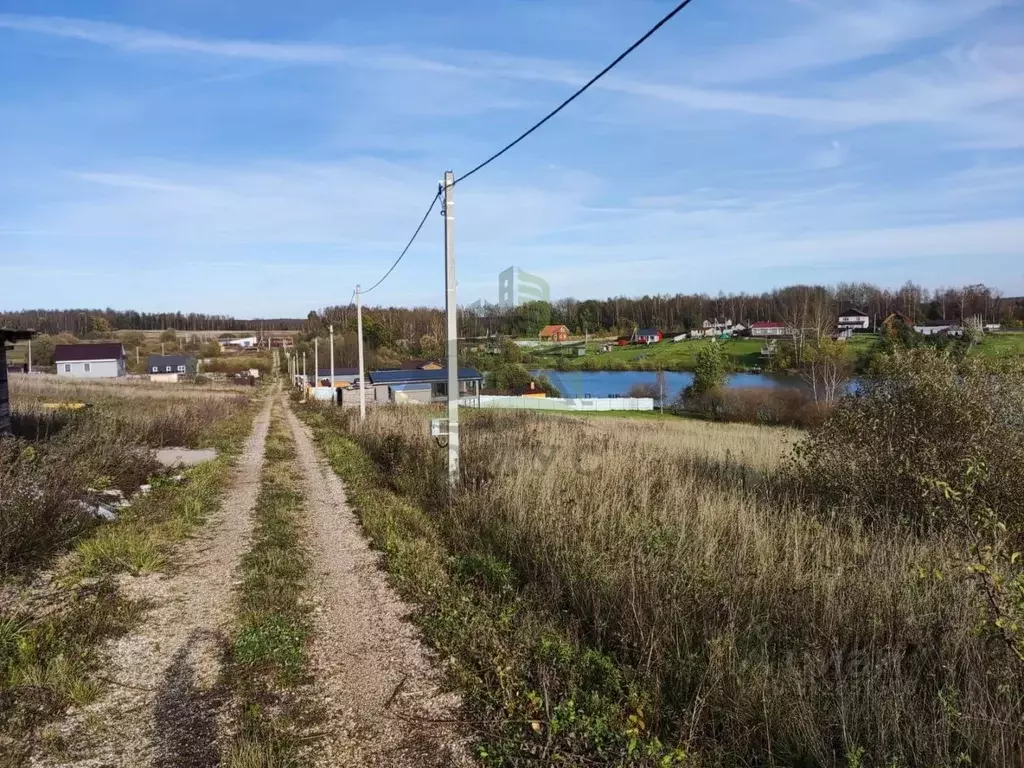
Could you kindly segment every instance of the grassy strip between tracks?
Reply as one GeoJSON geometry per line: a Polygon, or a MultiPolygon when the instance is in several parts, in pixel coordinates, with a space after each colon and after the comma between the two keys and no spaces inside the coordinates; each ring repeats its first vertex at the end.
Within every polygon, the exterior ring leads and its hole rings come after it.
{"type": "Polygon", "coordinates": [[[243,557],[240,568],[241,583],[237,595],[238,617],[225,668],[225,684],[233,692],[232,723],[235,734],[225,748],[224,763],[229,768],[295,765],[298,761],[310,710],[298,689],[307,677],[307,644],[311,629],[310,608],[304,597],[310,566],[301,519],[303,496],[296,488],[300,485],[294,444],[279,405],[275,406],[267,440],[261,486],[254,513],[254,528],[249,552],[243,557]]]}

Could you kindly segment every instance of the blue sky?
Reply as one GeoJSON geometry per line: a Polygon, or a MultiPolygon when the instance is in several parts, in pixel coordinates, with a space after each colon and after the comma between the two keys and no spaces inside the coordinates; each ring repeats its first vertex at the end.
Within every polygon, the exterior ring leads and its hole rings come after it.
{"type": "MultiPolygon", "coordinates": [[[[0,308],[84,305],[289,316],[348,300],[355,283],[373,284],[394,258],[425,209],[445,169],[464,172],[530,125],[637,37],[674,3],[649,0],[550,0],[348,3],[319,0],[92,0],[0,0],[0,263],[5,267],[0,308]]],[[[866,280],[894,287],[910,279],[929,287],[985,281],[1009,295],[1024,295],[1024,4],[997,0],[697,0],[596,87],[513,151],[456,189],[459,301],[496,300],[497,273],[512,263],[548,279],[553,297],[764,290],[791,283],[866,280]]],[[[367,302],[440,305],[443,301],[442,219],[435,214],[398,270],[367,302]]]]}

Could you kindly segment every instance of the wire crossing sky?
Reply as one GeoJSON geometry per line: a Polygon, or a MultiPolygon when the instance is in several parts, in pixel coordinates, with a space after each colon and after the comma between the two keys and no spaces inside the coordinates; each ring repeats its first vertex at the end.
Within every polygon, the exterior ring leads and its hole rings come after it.
{"type": "MultiPolygon", "coordinates": [[[[371,286],[387,272],[445,169],[472,169],[577,89],[679,3],[662,0],[574,0],[361,4],[220,0],[208,3],[7,0],[0,15],[0,258],[13,291],[3,291],[0,306],[104,306],[282,316],[344,301],[355,284],[371,286]]],[[[497,300],[497,274],[513,264],[548,281],[553,298],[687,292],[760,291],[791,283],[864,280],[895,287],[910,279],[929,287],[985,281],[1009,295],[1024,292],[1024,6],[1010,0],[787,0],[762,4],[718,0],[692,4],[586,92],[456,195],[460,301],[497,300]]],[[[428,214],[400,264],[372,293],[374,304],[437,305],[443,303],[442,217],[428,214]]]]}

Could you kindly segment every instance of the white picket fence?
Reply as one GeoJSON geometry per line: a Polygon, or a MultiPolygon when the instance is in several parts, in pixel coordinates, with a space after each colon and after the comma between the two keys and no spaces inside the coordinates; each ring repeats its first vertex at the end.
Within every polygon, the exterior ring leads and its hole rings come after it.
{"type": "Polygon", "coordinates": [[[461,398],[459,404],[470,407],[560,411],[654,411],[654,398],[542,398],[511,396],[482,395],[478,398],[474,396],[461,398]]]}

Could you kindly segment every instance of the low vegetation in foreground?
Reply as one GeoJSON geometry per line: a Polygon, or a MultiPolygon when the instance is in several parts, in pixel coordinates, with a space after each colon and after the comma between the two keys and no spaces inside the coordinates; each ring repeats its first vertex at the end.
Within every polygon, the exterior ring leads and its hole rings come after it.
{"type": "Polygon", "coordinates": [[[1021,561],[1022,500],[1013,490],[1024,449],[1024,376],[952,360],[931,350],[900,351],[887,363],[889,378],[846,400],[811,433],[730,424],[561,418],[517,413],[473,412],[463,426],[462,488],[449,497],[442,451],[430,440],[421,410],[379,407],[361,424],[345,411],[312,407],[306,414],[336,469],[344,475],[369,533],[386,554],[396,583],[423,606],[418,622],[453,667],[481,732],[481,755],[492,764],[630,764],[710,766],[1009,766],[1024,759],[1024,572],[1021,561]]]}
{"type": "Polygon", "coordinates": [[[174,545],[200,525],[218,505],[231,462],[251,426],[253,411],[248,398],[214,393],[200,395],[189,389],[168,390],[97,384],[79,386],[49,379],[15,380],[12,395],[16,438],[0,440],[0,765],[21,765],[36,743],[48,741],[47,723],[70,706],[88,704],[106,684],[97,670],[99,642],[127,631],[146,608],[121,596],[115,574],[157,571],[171,565],[174,545]],[[149,448],[167,445],[216,446],[221,456],[189,470],[176,481],[154,461],[149,448]],[[102,522],[82,502],[116,489],[132,500],[130,507],[118,510],[116,522],[102,522]],[[45,402],[89,402],[90,407],[73,410],[47,408],[45,402]],[[138,494],[140,484],[150,485],[149,494],[138,494]]]}
{"type": "Polygon", "coordinates": [[[242,581],[237,594],[238,622],[231,640],[224,681],[233,694],[231,723],[236,734],[225,750],[224,764],[230,768],[294,765],[309,711],[295,689],[306,678],[306,643],[311,630],[308,601],[303,598],[309,566],[300,519],[303,497],[296,489],[300,482],[295,467],[295,448],[279,407],[275,407],[265,450],[266,459],[256,506],[251,546],[240,567],[242,581]]]}

